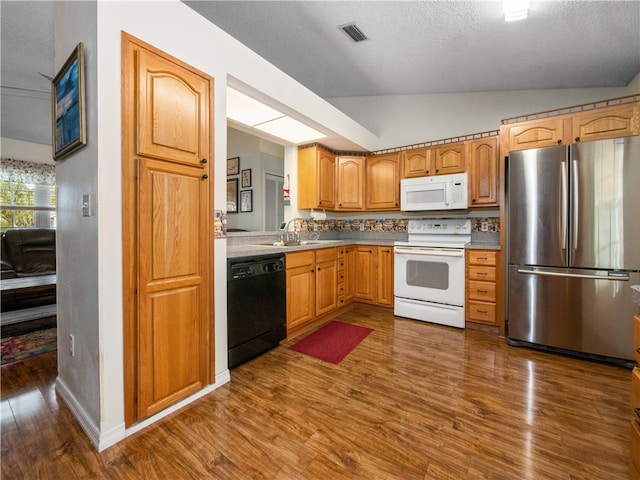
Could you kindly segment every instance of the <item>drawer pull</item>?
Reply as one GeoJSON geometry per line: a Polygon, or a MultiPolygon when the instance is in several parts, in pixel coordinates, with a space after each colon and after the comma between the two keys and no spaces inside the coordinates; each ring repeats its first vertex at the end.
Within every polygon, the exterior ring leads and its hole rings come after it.
{"type": "Polygon", "coordinates": [[[640,420],[640,408],[635,408],[634,411],[640,420]]]}
{"type": "Polygon", "coordinates": [[[488,274],[485,272],[477,272],[476,274],[479,276],[485,276],[488,274]]]}
{"type": "Polygon", "coordinates": [[[477,292],[479,293],[483,293],[485,294],[489,292],[486,290],[479,290],[478,288],[477,292]]]}
{"type": "Polygon", "coordinates": [[[484,260],[484,261],[488,260],[488,257],[477,257],[477,260],[484,260]]]}
{"type": "Polygon", "coordinates": [[[483,314],[488,314],[488,311],[486,310],[477,310],[478,313],[483,314]]]}
{"type": "Polygon", "coordinates": [[[640,346],[637,350],[636,348],[636,353],[640,354],[640,346]]]}

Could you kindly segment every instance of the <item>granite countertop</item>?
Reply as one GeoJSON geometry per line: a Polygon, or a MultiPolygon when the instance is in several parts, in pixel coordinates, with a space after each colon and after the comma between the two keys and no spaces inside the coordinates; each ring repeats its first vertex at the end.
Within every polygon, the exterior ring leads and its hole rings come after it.
{"type": "Polygon", "coordinates": [[[371,240],[327,240],[311,241],[310,243],[293,246],[280,246],[257,244],[232,245],[227,247],[227,258],[233,258],[293,252],[317,249],[346,245],[365,245],[388,246],[393,246],[394,240],[387,240],[373,239],[371,240]]]}

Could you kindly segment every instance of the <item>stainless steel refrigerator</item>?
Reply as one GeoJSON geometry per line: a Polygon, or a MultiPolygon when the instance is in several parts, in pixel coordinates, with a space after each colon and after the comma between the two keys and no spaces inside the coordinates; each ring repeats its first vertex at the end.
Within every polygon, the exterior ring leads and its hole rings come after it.
{"type": "Polygon", "coordinates": [[[546,348],[605,360],[632,366],[633,314],[638,311],[631,298],[631,285],[640,283],[640,137],[628,137],[521,151],[510,153],[507,163],[507,248],[508,263],[507,290],[508,339],[510,344],[546,348]]]}

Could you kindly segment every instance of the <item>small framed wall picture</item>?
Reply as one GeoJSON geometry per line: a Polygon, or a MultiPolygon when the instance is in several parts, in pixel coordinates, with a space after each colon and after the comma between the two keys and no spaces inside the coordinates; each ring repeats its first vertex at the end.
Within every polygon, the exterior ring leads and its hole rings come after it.
{"type": "Polygon", "coordinates": [[[52,81],[52,136],[53,156],[54,160],[60,160],[86,145],[85,79],[84,45],[81,41],[75,48],[63,66],[52,81]]]}
{"type": "Polygon", "coordinates": [[[227,175],[236,175],[240,173],[239,166],[240,157],[234,157],[232,158],[227,159],[227,175]]]}
{"type": "Polygon", "coordinates": [[[241,186],[242,188],[246,188],[251,187],[251,169],[244,169],[246,170],[242,170],[241,179],[241,186]]]}
{"type": "Polygon", "coordinates": [[[245,190],[240,192],[240,200],[241,212],[252,212],[252,190],[245,190]]]}
{"type": "Polygon", "coordinates": [[[238,213],[238,178],[227,179],[227,203],[226,201],[227,209],[227,213],[238,213]]]}

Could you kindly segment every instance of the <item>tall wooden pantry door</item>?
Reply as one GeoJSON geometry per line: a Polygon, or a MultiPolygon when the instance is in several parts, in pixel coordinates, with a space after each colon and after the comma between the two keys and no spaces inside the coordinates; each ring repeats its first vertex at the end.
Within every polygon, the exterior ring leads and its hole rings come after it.
{"type": "Polygon", "coordinates": [[[212,173],[213,144],[212,140],[213,78],[128,35],[123,33],[123,197],[125,337],[125,414],[127,426],[153,414],[202,389],[212,381],[213,363],[213,265],[211,247],[212,173]]]}

